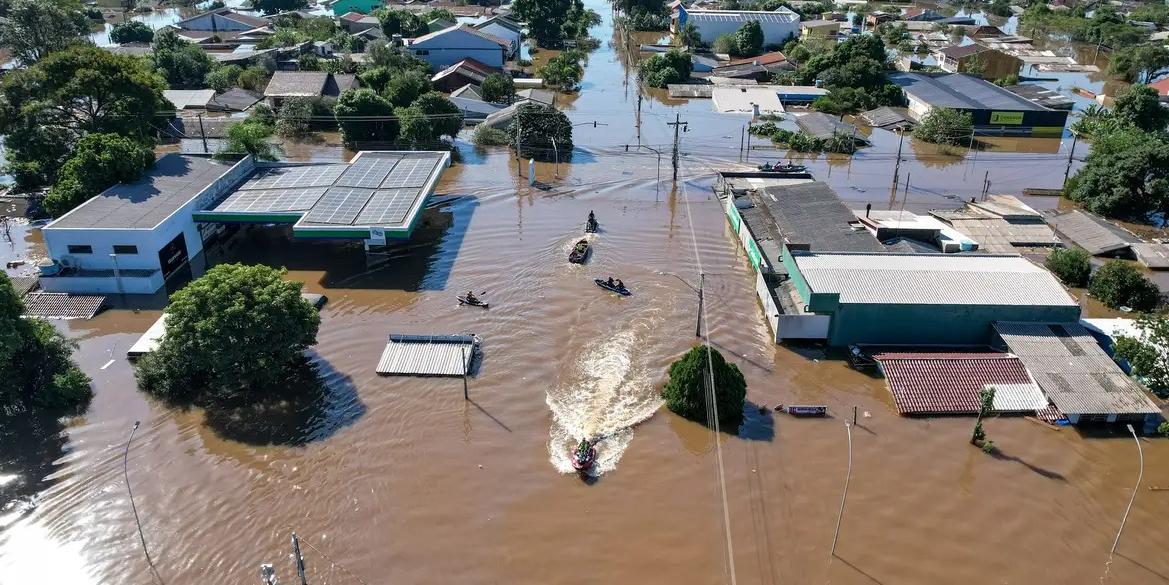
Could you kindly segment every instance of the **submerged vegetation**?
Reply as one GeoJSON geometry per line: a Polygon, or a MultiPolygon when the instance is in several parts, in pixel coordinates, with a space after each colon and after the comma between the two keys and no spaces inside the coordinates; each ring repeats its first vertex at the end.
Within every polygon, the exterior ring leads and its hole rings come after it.
{"type": "Polygon", "coordinates": [[[753,135],[768,138],[774,143],[802,153],[824,153],[851,154],[857,151],[857,145],[854,137],[847,132],[834,132],[830,138],[820,138],[801,131],[797,132],[784,129],[771,122],[750,126],[748,131],[753,135]]]}
{"type": "Polygon", "coordinates": [[[746,380],[736,365],[727,363],[719,351],[703,345],[693,348],[672,364],[669,369],[669,378],[662,392],[668,408],[673,412],[687,419],[710,425],[714,420],[714,413],[708,412],[709,394],[713,395],[718,422],[725,432],[736,432],[743,419],[746,393],[746,380]],[[713,367],[713,389],[708,391],[711,380],[711,367],[713,367]]]}

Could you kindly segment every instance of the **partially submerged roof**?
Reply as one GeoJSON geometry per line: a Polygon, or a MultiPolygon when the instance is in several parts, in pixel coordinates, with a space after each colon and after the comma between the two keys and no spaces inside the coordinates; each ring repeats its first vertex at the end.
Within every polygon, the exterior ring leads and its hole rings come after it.
{"type": "Polygon", "coordinates": [[[998,110],[1021,111],[1031,110],[1046,111],[1043,107],[982,79],[959,73],[939,74],[932,74],[909,72],[890,72],[889,77],[890,82],[902,87],[906,94],[931,106],[973,110],[998,110]]]}
{"type": "Polygon", "coordinates": [[[862,113],[858,116],[871,126],[888,130],[901,129],[907,128],[913,126],[913,121],[905,114],[893,108],[886,106],[882,106],[862,113]]]}
{"type": "Polygon", "coordinates": [[[218,178],[228,171],[231,165],[216,162],[207,158],[170,153],[163,156],[135,182],[115,185],[84,203],[48,225],[43,229],[152,229],[201,193],[218,178]]]}
{"type": "Polygon", "coordinates": [[[209,22],[214,25],[214,21],[223,20],[254,28],[264,27],[269,25],[270,21],[265,18],[253,16],[236,12],[230,8],[221,8],[202,13],[176,22],[172,25],[178,28],[187,28],[191,25],[202,20],[208,20],[204,17],[212,16],[213,20],[209,22]]]}
{"type": "Polygon", "coordinates": [[[208,105],[215,96],[215,91],[212,89],[190,90],[180,90],[168,89],[163,91],[163,97],[172,103],[177,110],[188,109],[206,109],[208,105]]]}
{"type": "Polygon", "coordinates": [[[550,106],[554,104],[555,100],[555,92],[548,90],[532,88],[520,90],[516,92],[518,98],[523,99],[550,106]]]}
{"type": "Polygon", "coordinates": [[[1108,255],[1127,250],[1132,243],[1138,243],[1139,239],[1106,222],[1080,210],[1073,210],[1066,212],[1052,215],[1047,218],[1048,223],[1063,236],[1093,255],[1108,255]]]}
{"type": "Polygon", "coordinates": [[[692,9],[686,11],[688,20],[693,18],[695,22],[707,21],[712,22],[736,22],[743,23],[751,21],[757,21],[761,24],[770,23],[799,23],[799,16],[794,12],[786,8],[782,7],[775,11],[718,10],[692,9]]]}
{"type": "Polygon", "coordinates": [[[1089,331],[1077,323],[1040,323],[996,322],[994,327],[1011,351],[1021,359],[1032,376],[1051,401],[1065,414],[1151,414],[1161,412],[1139,384],[1127,376],[1103,350],[1089,331]]]}
{"type": "Polygon", "coordinates": [[[770,65],[775,65],[787,62],[787,58],[781,51],[771,51],[757,56],[728,61],[727,65],[752,64],[761,65],[765,66],[770,65]]]}
{"type": "Polygon", "coordinates": [[[830,139],[837,133],[844,133],[859,141],[867,142],[854,125],[841,121],[837,117],[819,112],[811,112],[795,117],[795,121],[802,131],[817,138],[830,139]]]}
{"type": "Polygon", "coordinates": [[[264,96],[260,93],[240,88],[231,88],[225,92],[214,96],[207,105],[207,110],[220,111],[235,111],[240,112],[245,111],[263,99],[264,96]]]}
{"type": "Polygon", "coordinates": [[[912,254],[802,251],[792,250],[792,256],[812,293],[839,294],[839,303],[874,304],[910,304],[919,305],[1075,307],[1076,303],[1050,272],[1017,255],[967,254],[912,254]]]}
{"type": "Polygon", "coordinates": [[[1131,247],[1135,255],[1140,262],[1147,267],[1154,270],[1169,270],[1169,245],[1158,243],[1133,243],[1131,247]]]}
{"type": "Polygon", "coordinates": [[[971,414],[979,413],[981,402],[980,393],[988,386],[996,386],[995,410],[1008,411],[1033,412],[1046,406],[1047,402],[1040,390],[1032,381],[1022,361],[1011,355],[1000,353],[881,353],[873,356],[879,363],[900,415],[971,414]],[[1020,394],[1024,400],[1009,400],[1020,394]],[[1000,400],[1000,387],[1003,395],[1000,400]]]}
{"type": "Polygon", "coordinates": [[[286,97],[315,97],[323,95],[330,74],[323,71],[285,71],[279,70],[274,72],[263,94],[267,97],[288,98],[286,97]]]}
{"type": "Polygon", "coordinates": [[[828,250],[870,252],[881,252],[884,248],[869,231],[859,227],[853,214],[826,182],[804,182],[790,185],[775,185],[764,187],[761,194],[752,198],[757,204],[761,203],[771,217],[781,237],[788,243],[809,245],[816,250],[828,250]]]}
{"type": "Polygon", "coordinates": [[[714,107],[718,112],[751,113],[757,108],[760,113],[781,113],[785,111],[776,91],[765,87],[726,87],[716,86],[712,91],[712,98],[714,107]]]}
{"type": "Polygon", "coordinates": [[[953,46],[949,46],[939,50],[940,53],[951,59],[960,59],[992,50],[988,47],[982,45],[976,44],[953,46]]]}
{"type": "Polygon", "coordinates": [[[478,339],[472,335],[391,335],[376,367],[377,374],[385,375],[462,376],[469,374],[474,358],[478,339]]]}
{"type": "Polygon", "coordinates": [[[447,77],[458,74],[473,81],[481,84],[485,78],[493,73],[500,73],[499,69],[487,65],[472,58],[465,58],[440,71],[433,76],[431,80],[433,84],[447,77]]]}

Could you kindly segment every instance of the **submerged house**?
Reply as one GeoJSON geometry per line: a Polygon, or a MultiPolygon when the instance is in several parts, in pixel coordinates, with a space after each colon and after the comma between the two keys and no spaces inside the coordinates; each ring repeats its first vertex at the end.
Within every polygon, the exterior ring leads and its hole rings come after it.
{"type": "Polygon", "coordinates": [[[194,43],[208,44],[255,42],[273,34],[270,21],[265,18],[239,13],[229,8],[222,8],[200,14],[177,22],[172,25],[178,36],[194,43]]]}
{"type": "Polygon", "coordinates": [[[418,37],[409,41],[406,48],[416,56],[430,63],[433,70],[440,70],[467,59],[472,59],[489,67],[502,68],[511,50],[511,42],[465,24],[460,24],[418,37]]]}
{"type": "Polygon", "coordinates": [[[504,16],[494,16],[484,21],[473,25],[475,29],[501,39],[508,41],[510,45],[507,58],[512,59],[518,55],[523,38],[522,25],[504,16]]]}
{"type": "Polygon", "coordinates": [[[1019,74],[1024,62],[1017,57],[1008,54],[1001,51],[977,44],[961,46],[952,46],[941,49],[933,55],[942,71],[953,73],[968,73],[977,75],[985,79],[996,80],[1019,74]]]}
{"type": "Polygon", "coordinates": [[[278,109],[285,99],[294,98],[338,98],[345,90],[357,88],[360,84],[355,75],[347,74],[334,74],[321,71],[275,71],[264,92],[264,96],[272,107],[278,109]]]}

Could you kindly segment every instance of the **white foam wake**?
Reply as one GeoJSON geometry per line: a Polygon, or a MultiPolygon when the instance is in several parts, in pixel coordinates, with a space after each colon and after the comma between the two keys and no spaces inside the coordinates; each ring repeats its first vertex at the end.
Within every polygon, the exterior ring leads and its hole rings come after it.
{"type": "Polygon", "coordinates": [[[639,337],[649,334],[652,329],[646,321],[629,323],[627,328],[610,337],[594,341],[586,346],[560,385],[548,392],[546,401],[553,415],[549,444],[550,461],[560,473],[574,473],[570,453],[581,439],[604,437],[597,445],[597,460],[591,472],[595,476],[613,470],[633,438],[635,426],[653,415],[662,404],[645,364],[639,362],[640,355],[636,353],[639,337]]]}

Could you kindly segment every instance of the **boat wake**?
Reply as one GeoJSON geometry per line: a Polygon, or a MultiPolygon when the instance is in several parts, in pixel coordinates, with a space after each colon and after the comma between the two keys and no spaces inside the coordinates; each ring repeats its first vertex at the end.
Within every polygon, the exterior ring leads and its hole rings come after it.
{"type": "Polygon", "coordinates": [[[548,393],[546,401],[553,415],[549,444],[550,463],[561,473],[576,473],[571,463],[571,453],[581,439],[603,437],[596,446],[597,459],[589,475],[599,475],[613,470],[633,438],[635,426],[653,415],[662,403],[657,393],[646,366],[638,363],[638,335],[648,335],[652,329],[647,322],[629,324],[628,328],[611,337],[595,341],[586,346],[561,384],[548,393]]]}

